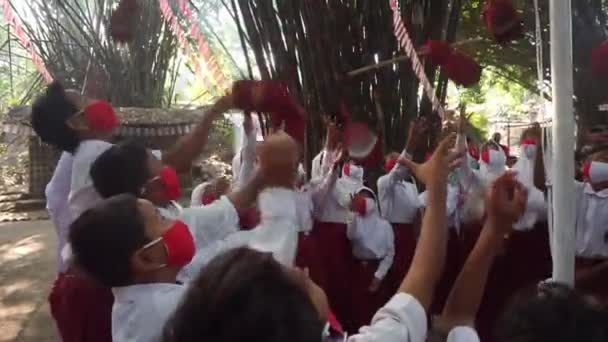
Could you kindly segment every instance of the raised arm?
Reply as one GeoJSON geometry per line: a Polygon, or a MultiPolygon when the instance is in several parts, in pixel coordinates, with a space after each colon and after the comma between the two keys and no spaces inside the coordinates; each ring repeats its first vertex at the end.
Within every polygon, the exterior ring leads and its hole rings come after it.
{"type": "Polygon", "coordinates": [[[446,206],[447,188],[447,178],[453,163],[461,156],[449,151],[455,137],[451,136],[442,141],[428,161],[421,165],[415,163],[407,159],[401,159],[400,162],[409,168],[427,187],[427,203],[418,244],[410,268],[401,285],[399,291],[412,295],[428,311],[436,285],[443,272],[445,262],[447,243],[447,210],[446,206]]]}
{"type": "Polygon", "coordinates": [[[256,140],[256,133],[252,117],[250,113],[245,113],[244,122],[243,121],[244,134],[243,145],[239,153],[240,153],[241,162],[238,175],[236,187],[237,188],[247,183],[252,178],[255,165],[256,155],[255,156],[256,140]]]}
{"type": "Polygon", "coordinates": [[[219,118],[232,107],[232,96],[224,96],[217,101],[211,108],[206,111],[202,120],[196,126],[192,132],[181,138],[170,148],[162,153],[162,159],[164,164],[172,166],[179,172],[184,172],[190,169],[193,160],[200,155],[208,140],[209,133],[215,120],[219,118]]]}
{"type": "Polygon", "coordinates": [[[487,218],[481,233],[472,251],[466,261],[450,293],[441,316],[438,322],[438,328],[445,333],[457,326],[468,326],[473,327],[477,312],[482,299],[488,275],[492,265],[504,242],[504,236],[511,230],[513,225],[524,213],[526,206],[526,190],[516,179],[514,173],[506,173],[495,181],[489,193],[486,201],[487,213],[487,218]]]}

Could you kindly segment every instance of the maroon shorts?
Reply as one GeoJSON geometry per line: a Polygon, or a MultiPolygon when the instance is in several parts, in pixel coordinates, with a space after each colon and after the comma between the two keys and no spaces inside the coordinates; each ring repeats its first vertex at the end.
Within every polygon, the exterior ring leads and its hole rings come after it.
{"type": "Polygon", "coordinates": [[[111,316],[113,301],[113,295],[110,288],[99,285],[90,278],[72,270],[58,274],[48,299],[50,304],[51,312],[63,342],[112,342],[111,323],[111,316]]]}
{"type": "Polygon", "coordinates": [[[394,238],[395,254],[393,263],[385,281],[387,282],[389,288],[393,294],[398,290],[410,266],[416,247],[416,237],[413,224],[406,224],[392,223],[394,238]]]}

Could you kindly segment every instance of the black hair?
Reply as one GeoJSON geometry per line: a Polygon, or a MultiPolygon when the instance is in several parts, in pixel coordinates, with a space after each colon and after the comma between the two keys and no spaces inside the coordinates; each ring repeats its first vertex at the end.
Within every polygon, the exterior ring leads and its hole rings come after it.
{"type": "Polygon", "coordinates": [[[311,300],[303,289],[290,277],[282,266],[274,260],[271,254],[259,252],[248,248],[236,248],[216,257],[205,267],[193,283],[174,314],[165,327],[164,342],[190,342],[210,340],[219,342],[256,341],[275,342],[320,342],[324,325],[311,300]]]}
{"type": "Polygon", "coordinates": [[[142,188],[149,179],[151,177],[148,164],[149,154],[147,148],[136,142],[131,141],[119,145],[115,145],[104,152],[95,160],[91,167],[90,174],[95,188],[102,197],[106,198],[120,194],[128,193],[139,197],[142,188]]]}
{"type": "Polygon", "coordinates": [[[86,211],[77,219],[73,222],[70,228],[69,239],[76,265],[104,286],[113,287],[131,285],[133,278],[131,266],[131,256],[139,249],[150,241],[145,232],[144,221],[138,209],[137,197],[130,195],[124,194],[104,200],[98,205],[86,211]]]}
{"type": "Polygon", "coordinates": [[[566,285],[555,283],[542,283],[537,287],[528,289],[517,295],[514,300],[504,313],[497,326],[496,341],[501,342],[565,342],[578,341],[593,342],[608,341],[608,322],[605,312],[580,293],[566,285]]]}
{"type": "Polygon", "coordinates": [[[76,105],[69,100],[63,87],[59,82],[55,81],[48,86],[44,94],[38,97],[34,102],[31,109],[31,123],[34,130],[42,141],[63,151],[73,153],[79,144],[80,140],[78,132],[68,126],[66,121],[72,116],[78,112],[76,105]]]}

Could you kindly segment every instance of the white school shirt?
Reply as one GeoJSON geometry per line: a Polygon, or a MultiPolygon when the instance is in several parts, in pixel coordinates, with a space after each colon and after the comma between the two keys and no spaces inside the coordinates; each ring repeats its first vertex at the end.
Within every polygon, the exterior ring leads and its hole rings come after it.
{"type": "Polygon", "coordinates": [[[325,175],[323,179],[311,179],[311,181],[301,187],[300,191],[296,195],[298,220],[299,224],[299,232],[307,234],[312,231],[314,224],[314,218],[316,213],[321,211],[326,201],[331,189],[337,180],[337,171],[334,169],[325,175]]]}
{"type": "Polygon", "coordinates": [[[61,252],[67,242],[69,230],[69,228],[74,219],[68,205],[68,199],[70,191],[73,162],[73,155],[67,152],[63,152],[57,164],[52,177],[45,190],[45,194],[47,202],[46,207],[55,228],[57,237],[56,262],[58,272],[64,272],[68,267],[61,256],[61,252]]]}
{"type": "Polygon", "coordinates": [[[374,315],[370,325],[360,328],[359,333],[348,338],[347,342],[425,342],[427,333],[427,317],[424,309],[417,299],[410,295],[405,293],[398,293],[383,307],[374,315]]]}
{"type": "Polygon", "coordinates": [[[411,224],[415,219],[419,210],[423,205],[419,197],[418,191],[415,185],[404,180],[409,174],[406,168],[397,163],[389,173],[380,177],[377,182],[378,191],[381,213],[383,217],[391,223],[411,224]]]}
{"type": "Polygon", "coordinates": [[[465,326],[460,326],[452,329],[449,333],[447,338],[447,342],[479,342],[480,339],[475,329],[465,326]]]}
{"type": "MultiPolygon", "coordinates": [[[[447,186],[446,208],[446,212],[448,219],[448,227],[458,228],[460,225],[460,219],[457,210],[459,195],[458,188],[449,184],[447,186]]],[[[420,202],[421,202],[425,208],[427,204],[427,191],[425,191],[419,195],[420,202]]]]}
{"type": "MultiPolygon", "coordinates": [[[[204,251],[218,241],[225,239],[230,235],[238,231],[239,216],[236,209],[230,200],[226,196],[222,196],[220,199],[206,206],[200,207],[183,208],[176,218],[187,225],[193,237],[195,245],[195,258],[199,251],[204,251]]],[[[181,269],[177,277],[177,280],[184,283],[189,281],[198,274],[203,264],[199,258],[196,262],[192,262],[181,269]]]]}
{"type": "Polygon", "coordinates": [[[83,212],[94,206],[103,199],[95,189],[90,174],[90,170],[93,163],[99,156],[113,145],[105,141],[99,140],[85,140],[80,143],[74,155],[70,192],[68,201],[70,209],[74,218],[78,218],[83,212]]]}
{"type": "Polygon", "coordinates": [[[178,276],[178,280],[187,282],[189,277],[198,274],[192,270],[197,271],[204,267],[216,256],[231,249],[247,246],[265,252],[271,252],[276,260],[285,265],[294,266],[298,235],[298,220],[296,208],[297,192],[289,189],[281,188],[271,188],[262,192],[258,197],[261,219],[260,224],[252,230],[244,231],[237,231],[227,234],[223,238],[214,240],[203,248],[197,249],[196,254],[184,273],[178,276]]]}
{"type": "Polygon", "coordinates": [[[152,342],[161,341],[164,325],[180,303],[187,290],[186,286],[178,284],[164,283],[151,283],[112,288],[114,299],[112,310],[112,341],[117,342],[152,342]]]}
{"type": "Polygon", "coordinates": [[[336,180],[331,187],[328,194],[325,199],[324,203],[320,206],[317,219],[321,222],[342,223],[346,223],[350,212],[349,207],[350,209],[351,196],[355,194],[357,190],[363,187],[363,169],[359,167],[352,167],[358,171],[350,176],[343,173],[341,177],[336,180]]]}
{"type": "Polygon", "coordinates": [[[256,133],[254,129],[249,135],[243,134],[244,138],[242,147],[233,159],[232,163],[233,183],[233,189],[238,189],[249,182],[253,174],[256,158],[255,147],[256,149],[256,133]]]}
{"type": "Polygon", "coordinates": [[[375,278],[381,280],[385,277],[392,265],[395,253],[394,240],[394,234],[391,226],[389,222],[381,218],[376,208],[372,208],[363,216],[357,214],[351,213],[348,221],[347,232],[347,237],[351,242],[353,255],[356,259],[363,260],[381,260],[374,275],[375,278]]]}
{"type": "Polygon", "coordinates": [[[329,151],[324,148],[313,158],[311,166],[311,179],[321,179],[325,177],[331,170],[333,165],[334,160],[337,155],[335,151],[329,151]]]}
{"type": "Polygon", "coordinates": [[[596,192],[592,189],[591,185],[587,183],[575,182],[577,214],[576,221],[576,250],[577,256],[585,258],[602,259],[608,258],[608,189],[596,192]]]}

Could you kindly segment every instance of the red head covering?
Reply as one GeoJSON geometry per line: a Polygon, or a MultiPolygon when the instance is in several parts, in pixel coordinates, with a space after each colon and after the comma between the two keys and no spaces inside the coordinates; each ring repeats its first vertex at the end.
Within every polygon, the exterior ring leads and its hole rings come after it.
{"type": "Polygon", "coordinates": [[[84,108],[83,112],[91,130],[102,131],[111,131],[119,126],[119,120],[112,106],[107,102],[102,100],[98,100],[93,102],[84,108]]]}
{"type": "Polygon", "coordinates": [[[485,5],[482,16],[486,26],[497,43],[501,44],[505,44],[509,42],[523,37],[523,22],[513,4],[511,0],[488,0],[485,5]]]}
{"type": "Polygon", "coordinates": [[[523,145],[536,145],[536,141],[532,139],[523,139],[520,144],[523,145]]]}

